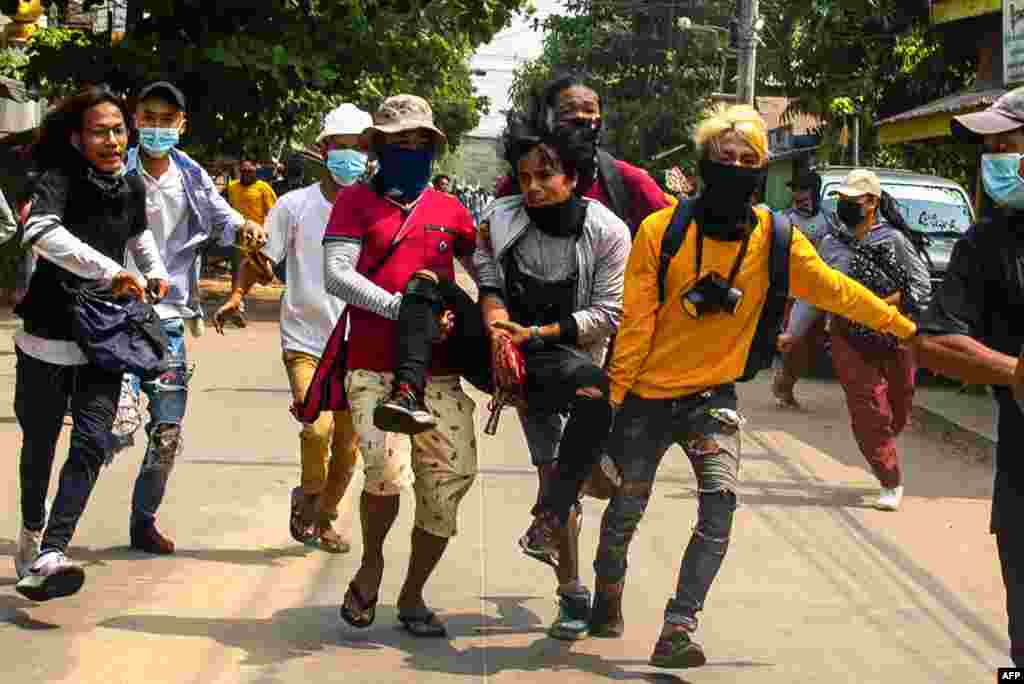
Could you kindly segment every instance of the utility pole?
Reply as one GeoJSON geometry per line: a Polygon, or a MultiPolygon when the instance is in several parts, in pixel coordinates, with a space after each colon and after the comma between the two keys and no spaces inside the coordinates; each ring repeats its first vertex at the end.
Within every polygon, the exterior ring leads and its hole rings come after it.
{"type": "Polygon", "coordinates": [[[759,21],[758,0],[738,0],[739,14],[740,42],[738,60],[738,101],[742,104],[754,105],[756,73],[757,28],[759,21]]]}
{"type": "Polygon", "coordinates": [[[852,166],[860,166],[860,117],[855,113],[853,120],[852,134],[851,138],[852,146],[852,166]]]}

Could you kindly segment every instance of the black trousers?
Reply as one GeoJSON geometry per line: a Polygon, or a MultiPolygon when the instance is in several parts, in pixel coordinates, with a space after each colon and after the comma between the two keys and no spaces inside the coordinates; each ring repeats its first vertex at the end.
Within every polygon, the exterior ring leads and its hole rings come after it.
{"type": "Polygon", "coordinates": [[[488,393],[493,391],[490,346],[479,305],[454,282],[445,280],[436,283],[415,277],[403,295],[397,326],[395,357],[395,382],[408,384],[421,391],[425,386],[432,358],[434,340],[439,336],[438,315],[445,310],[451,310],[455,316],[455,327],[448,340],[450,355],[464,378],[477,388],[488,393]]]}
{"type": "Polygon", "coordinates": [[[1020,521],[1004,524],[996,533],[997,544],[1007,597],[1008,628],[1011,645],[1011,657],[1016,666],[1024,668],[1024,538],[1016,528],[1020,521]]]}
{"type": "Polygon", "coordinates": [[[41,361],[17,349],[15,412],[24,437],[19,466],[23,525],[32,530],[45,529],[42,550],[66,550],[90,496],[107,452],[112,446],[112,430],[120,394],[122,376],[91,365],[77,366],[62,366],[41,361]],[[70,400],[73,421],[68,458],[61,470],[58,490],[47,524],[45,504],[57,443],[70,400]]]}
{"type": "Polygon", "coordinates": [[[555,513],[564,525],[572,508],[578,500],[582,484],[604,452],[612,424],[612,411],[608,400],[609,380],[605,370],[593,363],[591,357],[574,348],[556,344],[546,344],[538,348],[527,350],[525,356],[527,380],[527,400],[531,413],[543,412],[569,414],[557,451],[557,477],[541,495],[540,503],[533,510],[535,515],[545,511],[555,513]],[[577,390],[597,387],[601,393],[600,398],[577,396],[577,390]]]}

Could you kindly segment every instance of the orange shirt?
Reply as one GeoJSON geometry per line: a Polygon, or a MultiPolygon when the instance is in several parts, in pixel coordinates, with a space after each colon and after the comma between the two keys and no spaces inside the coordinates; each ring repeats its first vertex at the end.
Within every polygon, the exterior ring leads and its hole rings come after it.
{"type": "MultiPolygon", "coordinates": [[[[666,277],[666,304],[659,306],[657,276],[662,237],[670,222],[675,209],[669,207],[650,216],[642,225],[635,238],[625,274],[624,317],[617,335],[611,368],[612,400],[620,404],[628,391],[645,398],[672,398],[690,395],[718,385],[733,382],[742,375],[764,303],[767,297],[772,219],[769,211],[757,208],[758,221],[734,285],[745,293],[735,314],[721,313],[694,319],[683,310],[680,297],[711,270],[725,276],[730,273],[742,243],[705,238],[701,274],[695,274],[697,231],[692,223],[666,277]]],[[[916,325],[855,281],[825,265],[807,238],[794,228],[790,257],[790,295],[818,307],[904,339],[915,335],[916,325]]]]}

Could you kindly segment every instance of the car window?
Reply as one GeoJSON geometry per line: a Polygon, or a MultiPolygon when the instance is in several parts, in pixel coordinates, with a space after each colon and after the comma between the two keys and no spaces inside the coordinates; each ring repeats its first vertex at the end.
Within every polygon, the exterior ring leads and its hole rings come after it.
{"type": "MultiPolygon", "coordinates": [[[[889,183],[882,181],[882,188],[894,197],[902,214],[912,228],[927,233],[965,232],[972,222],[970,207],[964,194],[956,188],[898,183],[889,183]]],[[[839,182],[827,184],[823,189],[824,197],[822,208],[827,211],[835,211],[836,199],[829,196],[840,186],[839,182]]]]}

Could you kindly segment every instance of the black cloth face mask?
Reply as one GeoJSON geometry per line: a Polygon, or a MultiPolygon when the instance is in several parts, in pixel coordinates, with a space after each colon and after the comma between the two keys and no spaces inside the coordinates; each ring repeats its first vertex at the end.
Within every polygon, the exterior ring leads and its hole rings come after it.
{"type": "Polygon", "coordinates": [[[747,234],[754,217],[751,201],[754,193],[761,187],[765,174],[765,169],[723,164],[702,158],[699,168],[704,188],[697,201],[702,233],[713,240],[739,241],[747,234]]]}
{"type": "Polygon", "coordinates": [[[837,202],[837,206],[836,213],[839,219],[849,228],[856,228],[865,220],[866,208],[850,198],[840,198],[837,202]]]}
{"type": "Polygon", "coordinates": [[[572,195],[569,199],[562,203],[535,207],[525,206],[525,210],[531,221],[541,231],[554,237],[560,237],[577,236],[581,234],[586,213],[586,203],[576,195],[572,195]]]}

